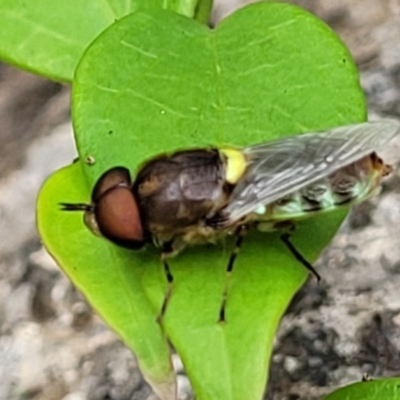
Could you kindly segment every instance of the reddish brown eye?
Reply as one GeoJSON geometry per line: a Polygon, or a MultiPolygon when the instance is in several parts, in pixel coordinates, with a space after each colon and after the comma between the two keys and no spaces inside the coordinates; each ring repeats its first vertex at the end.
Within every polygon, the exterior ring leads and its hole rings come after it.
{"type": "Polygon", "coordinates": [[[129,172],[126,168],[117,167],[108,171],[100,178],[93,191],[92,197],[95,204],[94,211],[97,224],[102,235],[119,245],[130,248],[139,248],[143,246],[144,242],[144,234],[139,211],[135,197],[131,189],[131,185],[129,172]]]}
{"type": "Polygon", "coordinates": [[[105,172],[98,180],[92,192],[92,199],[93,203],[97,203],[104,194],[111,189],[113,189],[118,186],[131,187],[131,180],[129,170],[123,167],[115,167],[105,172]]]}

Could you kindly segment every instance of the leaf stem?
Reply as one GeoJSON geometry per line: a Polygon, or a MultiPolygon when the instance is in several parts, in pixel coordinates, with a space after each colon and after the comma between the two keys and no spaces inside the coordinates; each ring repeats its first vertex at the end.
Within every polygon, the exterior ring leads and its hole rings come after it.
{"type": "Polygon", "coordinates": [[[195,11],[194,19],[197,21],[207,25],[209,24],[210,18],[211,13],[213,4],[213,0],[198,0],[195,11]]]}

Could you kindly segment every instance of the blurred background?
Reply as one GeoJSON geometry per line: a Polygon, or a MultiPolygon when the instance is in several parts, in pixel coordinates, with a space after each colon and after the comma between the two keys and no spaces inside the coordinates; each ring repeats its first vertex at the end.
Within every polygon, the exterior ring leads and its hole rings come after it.
{"type": "MultiPolygon", "coordinates": [[[[134,356],[106,326],[69,282],[42,247],[35,228],[35,202],[38,191],[45,178],[56,169],[72,162],[76,154],[70,121],[69,87],[45,80],[5,65],[0,65],[0,400],[26,399],[39,400],[156,400],[138,370],[134,356]]],[[[312,279],[295,298],[283,321],[276,342],[269,385],[264,398],[270,400],[318,399],[338,386],[361,380],[364,373],[374,376],[389,376],[400,375],[400,138],[379,155],[398,169],[385,183],[381,195],[353,209],[341,230],[319,260],[317,268],[323,279],[319,286],[312,279]]],[[[327,22],[347,44],[360,70],[362,86],[368,99],[370,120],[387,117],[400,119],[400,0],[300,0],[291,2],[306,8],[327,22]]],[[[213,15],[214,23],[247,2],[237,0],[216,0],[213,15]]],[[[184,375],[179,374],[180,400],[191,399],[188,383],[184,375]]]]}

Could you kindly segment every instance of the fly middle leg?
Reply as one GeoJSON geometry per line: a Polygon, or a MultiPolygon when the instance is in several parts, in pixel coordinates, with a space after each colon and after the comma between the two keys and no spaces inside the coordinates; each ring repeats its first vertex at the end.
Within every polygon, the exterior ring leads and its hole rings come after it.
{"type": "Polygon", "coordinates": [[[228,293],[229,284],[233,269],[235,261],[242,245],[244,237],[248,231],[248,226],[244,225],[241,225],[236,229],[235,234],[236,238],[235,245],[229,259],[226,270],[226,274],[225,285],[219,314],[219,318],[218,322],[222,323],[226,322],[225,315],[225,311],[228,293]]]}

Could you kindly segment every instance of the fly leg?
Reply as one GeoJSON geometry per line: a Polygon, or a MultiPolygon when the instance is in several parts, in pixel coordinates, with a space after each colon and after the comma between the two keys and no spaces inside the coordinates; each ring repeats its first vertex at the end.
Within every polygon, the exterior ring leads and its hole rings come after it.
{"type": "Polygon", "coordinates": [[[166,278],[167,281],[167,285],[162,305],[160,309],[159,313],[157,317],[157,322],[161,325],[162,325],[162,321],[164,316],[167,309],[168,303],[172,292],[173,284],[174,279],[167,261],[168,256],[171,254],[171,250],[164,247],[163,251],[161,254],[161,261],[163,265],[164,271],[166,278]]]}
{"type": "Polygon", "coordinates": [[[225,286],[223,294],[222,302],[219,315],[219,322],[225,322],[225,310],[227,299],[228,290],[229,282],[231,277],[234,264],[241,247],[244,237],[247,232],[247,226],[243,225],[240,225],[235,232],[236,238],[235,246],[230,256],[227,267],[226,271],[226,275],[225,286]]]}
{"type": "Polygon", "coordinates": [[[287,232],[282,234],[280,238],[296,259],[306,267],[316,278],[318,282],[322,279],[321,278],[320,276],[314,268],[302,255],[295,247],[290,240],[291,234],[292,233],[287,232]]]}

